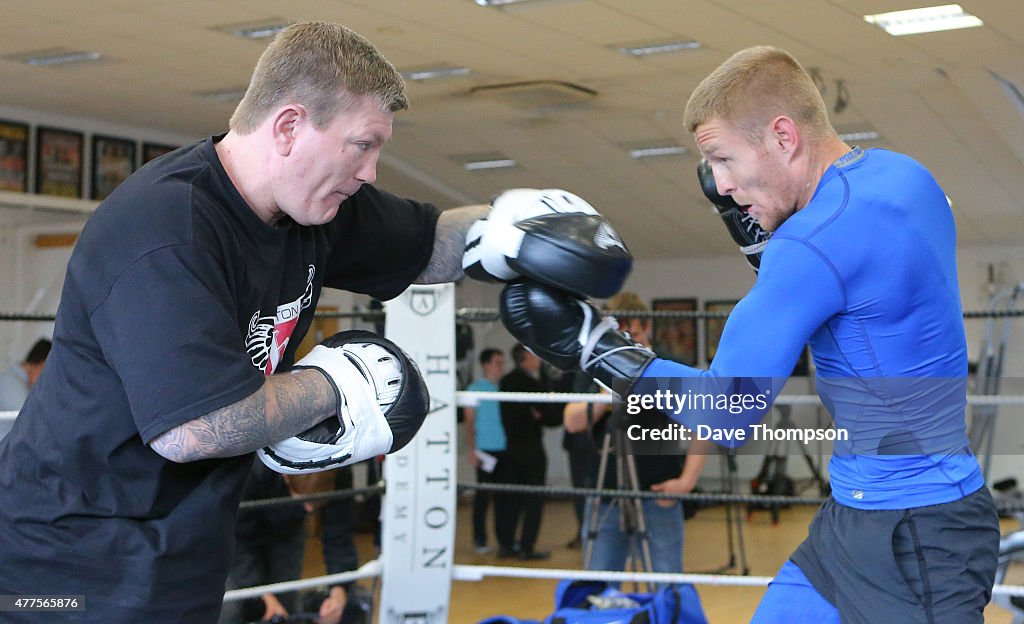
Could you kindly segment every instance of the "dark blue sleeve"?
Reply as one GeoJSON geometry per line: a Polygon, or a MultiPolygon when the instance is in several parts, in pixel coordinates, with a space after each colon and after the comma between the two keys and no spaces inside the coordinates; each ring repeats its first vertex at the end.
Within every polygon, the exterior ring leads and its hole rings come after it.
{"type": "MultiPolygon", "coordinates": [[[[644,372],[643,379],[668,378],[693,378],[694,388],[715,391],[744,388],[749,392],[751,379],[758,389],[774,397],[782,390],[810,336],[833,316],[843,309],[845,302],[839,275],[818,249],[801,240],[780,238],[771,240],[763,257],[760,274],[753,288],[736,306],[726,322],[715,357],[707,371],[662,359],[655,359],[644,372]]],[[[746,409],[734,426],[744,426],[756,423],[767,413],[766,409],[746,409]]],[[[701,423],[699,414],[691,412],[670,415],[688,428],[701,423]]]]}

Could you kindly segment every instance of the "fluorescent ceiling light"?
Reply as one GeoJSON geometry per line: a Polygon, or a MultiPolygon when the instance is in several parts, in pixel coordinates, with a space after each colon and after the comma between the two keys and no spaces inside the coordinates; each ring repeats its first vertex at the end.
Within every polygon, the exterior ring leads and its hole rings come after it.
{"type": "Polygon", "coordinates": [[[621,46],[617,47],[618,51],[633,56],[644,56],[663,53],[668,53],[698,49],[702,47],[701,43],[695,40],[682,40],[629,46],[621,46]]]}
{"type": "Polygon", "coordinates": [[[523,2],[529,1],[531,0],[474,0],[474,2],[480,6],[488,7],[488,6],[492,7],[501,6],[523,2]]]}
{"type": "Polygon", "coordinates": [[[866,22],[880,26],[892,35],[898,36],[981,26],[983,22],[977,17],[966,12],[957,4],[944,5],[869,15],[863,16],[866,22]]]}
{"type": "Polygon", "coordinates": [[[237,103],[243,98],[246,92],[246,88],[239,88],[230,90],[199,93],[197,95],[205,99],[224,102],[237,103]]]}
{"type": "Polygon", "coordinates": [[[34,66],[49,66],[97,61],[103,57],[99,52],[73,51],[45,51],[38,53],[33,53],[21,57],[22,62],[34,66]]]}
{"type": "Polygon", "coordinates": [[[658,146],[656,147],[646,147],[630,149],[629,154],[631,158],[636,159],[665,156],[686,154],[689,150],[685,147],[681,146],[658,146]]]}
{"type": "Polygon", "coordinates": [[[875,140],[880,137],[879,133],[874,131],[862,131],[858,132],[854,132],[840,133],[839,136],[843,141],[864,141],[875,140]]]}
{"type": "Polygon", "coordinates": [[[233,35],[244,38],[251,39],[263,39],[272,37],[287,28],[289,24],[270,24],[264,25],[238,28],[228,31],[233,35]]]}
{"type": "Polygon", "coordinates": [[[402,76],[410,80],[419,81],[442,78],[467,75],[472,71],[468,68],[464,67],[438,67],[415,70],[409,70],[401,73],[402,76]]]}
{"type": "Polygon", "coordinates": [[[515,167],[518,163],[512,159],[498,159],[496,160],[490,160],[476,161],[464,163],[464,168],[468,171],[488,170],[493,169],[508,168],[515,167]]]}

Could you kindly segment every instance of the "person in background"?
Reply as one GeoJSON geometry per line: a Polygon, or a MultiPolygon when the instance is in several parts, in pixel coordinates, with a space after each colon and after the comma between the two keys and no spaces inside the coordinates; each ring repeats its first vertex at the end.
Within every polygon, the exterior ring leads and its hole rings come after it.
{"type": "MultiPolygon", "coordinates": [[[[547,459],[543,444],[543,428],[561,425],[561,409],[558,405],[546,403],[500,402],[500,410],[507,443],[504,462],[500,462],[495,481],[501,483],[538,486],[545,484],[547,459]]],[[[495,496],[496,529],[499,546],[498,558],[516,557],[523,560],[541,560],[549,558],[550,552],[534,550],[542,521],[543,497],[535,494],[508,493],[495,496]]],[[[499,387],[502,392],[544,392],[549,391],[540,376],[541,360],[521,344],[516,344],[511,351],[516,368],[502,378],[499,387]]]]}
{"type": "MultiPolygon", "coordinates": [[[[635,461],[638,485],[641,490],[675,494],[686,494],[692,492],[705,465],[711,445],[709,441],[693,440],[687,454],[673,453],[671,449],[634,445],[629,454],[635,461]]],[[[651,555],[651,572],[683,573],[684,517],[681,500],[644,498],[641,503],[651,555]]],[[[629,552],[642,553],[637,534],[632,535],[623,530],[620,520],[619,506],[605,500],[599,501],[596,528],[586,524],[593,515],[591,507],[596,501],[590,499],[584,513],[584,538],[591,532],[594,537],[587,569],[624,571],[629,552]]],[[[589,433],[595,454],[601,451],[605,435],[610,433],[608,415],[612,407],[610,403],[574,402],[565,405],[564,424],[569,433],[589,433]]],[[[652,322],[650,318],[621,318],[618,329],[628,333],[632,340],[646,347],[651,347],[652,322]]],[[[648,313],[649,309],[635,293],[623,291],[607,301],[606,310],[648,313]]],[[[672,422],[660,411],[648,410],[629,419],[630,424],[638,424],[648,429],[665,429],[672,422]]],[[[618,481],[616,471],[616,455],[609,455],[602,489],[625,489],[618,481]]],[[[574,392],[597,392],[598,387],[587,375],[580,375],[574,392]]],[[[589,482],[597,484],[599,462],[591,461],[589,482]]],[[[612,449],[614,453],[621,454],[622,449],[612,449]]]]}
{"type": "MultiPolygon", "coordinates": [[[[474,407],[466,407],[464,413],[466,432],[466,445],[469,462],[475,469],[478,483],[493,483],[497,467],[496,463],[486,467],[477,452],[481,452],[491,456],[499,463],[503,461],[502,457],[506,448],[506,438],[498,402],[489,400],[481,401],[474,407]]],[[[500,350],[493,348],[484,348],[478,357],[484,375],[470,384],[466,390],[476,392],[498,392],[498,385],[504,373],[505,357],[500,350]]],[[[474,495],[473,510],[473,534],[475,553],[484,554],[491,551],[488,545],[486,523],[487,510],[492,497],[489,492],[477,490],[474,495]]]]}
{"type": "MultiPolygon", "coordinates": [[[[11,411],[18,412],[27,398],[30,390],[42,372],[51,347],[51,341],[44,338],[36,341],[30,349],[23,361],[13,364],[0,375],[0,412],[11,411]]],[[[0,420],[0,440],[11,430],[13,421],[7,420],[0,420]]]]}

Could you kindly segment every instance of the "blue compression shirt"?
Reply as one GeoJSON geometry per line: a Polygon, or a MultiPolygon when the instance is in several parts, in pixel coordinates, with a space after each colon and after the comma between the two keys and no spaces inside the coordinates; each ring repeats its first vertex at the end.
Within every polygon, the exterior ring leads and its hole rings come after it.
{"type": "MultiPolygon", "coordinates": [[[[711,383],[730,378],[770,378],[774,397],[788,378],[805,344],[810,343],[814,358],[818,393],[838,428],[849,432],[849,442],[837,443],[829,466],[834,498],[843,505],[867,509],[896,509],[944,503],[961,498],[985,485],[978,463],[969,448],[965,423],[967,358],[955,256],[955,224],[947,199],[929,171],[909,157],[884,150],[861,151],[858,147],[828,167],[809,203],[779,226],[765,249],[757,282],[730,314],[710,369],[705,371],[662,359],[653,360],[642,378],[700,378],[711,383]]],[[[698,423],[690,413],[673,417],[690,428],[698,423]]],[[[765,410],[750,410],[741,417],[753,422],[764,416],[765,410]]]]}

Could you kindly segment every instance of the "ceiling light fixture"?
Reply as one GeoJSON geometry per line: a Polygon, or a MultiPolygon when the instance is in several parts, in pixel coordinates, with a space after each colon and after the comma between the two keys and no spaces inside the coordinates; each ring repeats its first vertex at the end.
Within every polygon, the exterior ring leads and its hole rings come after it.
{"type": "Polygon", "coordinates": [[[633,56],[645,56],[664,53],[670,53],[682,51],[700,49],[703,45],[695,40],[680,40],[629,46],[616,46],[619,52],[633,56]]]}
{"type": "Polygon", "coordinates": [[[287,28],[289,24],[270,24],[264,25],[238,28],[228,31],[233,35],[243,38],[252,39],[263,39],[272,37],[287,28]]]}
{"type": "Polygon", "coordinates": [[[474,2],[480,6],[489,7],[498,7],[518,3],[532,1],[530,0],[474,0],[474,2]]]}
{"type": "Polygon", "coordinates": [[[876,140],[880,138],[879,132],[874,131],[861,131],[857,132],[840,133],[839,138],[844,141],[865,141],[876,140]]]}
{"type": "Polygon", "coordinates": [[[474,171],[510,168],[517,166],[517,161],[510,159],[497,159],[495,160],[487,160],[468,162],[464,163],[464,169],[468,171],[474,171]]]}
{"type": "Polygon", "coordinates": [[[686,154],[690,151],[685,147],[681,146],[658,146],[654,147],[645,147],[630,149],[629,154],[631,158],[636,159],[686,154]]]}
{"type": "Polygon", "coordinates": [[[28,65],[37,66],[50,66],[88,62],[92,62],[100,60],[103,56],[98,52],[55,50],[47,50],[20,56],[20,60],[28,65]]]}
{"type": "Polygon", "coordinates": [[[864,21],[879,26],[891,35],[899,36],[974,27],[983,25],[982,20],[975,16],[964,11],[960,5],[955,4],[928,7],[869,15],[864,15],[864,21]]]}
{"type": "Polygon", "coordinates": [[[246,88],[238,88],[229,90],[205,92],[196,94],[205,99],[223,102],[236,103],[240,101],[244,96],[246,92],[246,88]]]}
{"type": "Polygon", "coordinates": [[[450,77],[461,76],[467,75],[471,73],[471,69],[464,67],[438,67],[405,71],[400,74],[408,80],[420,81],[450,77]]]}

